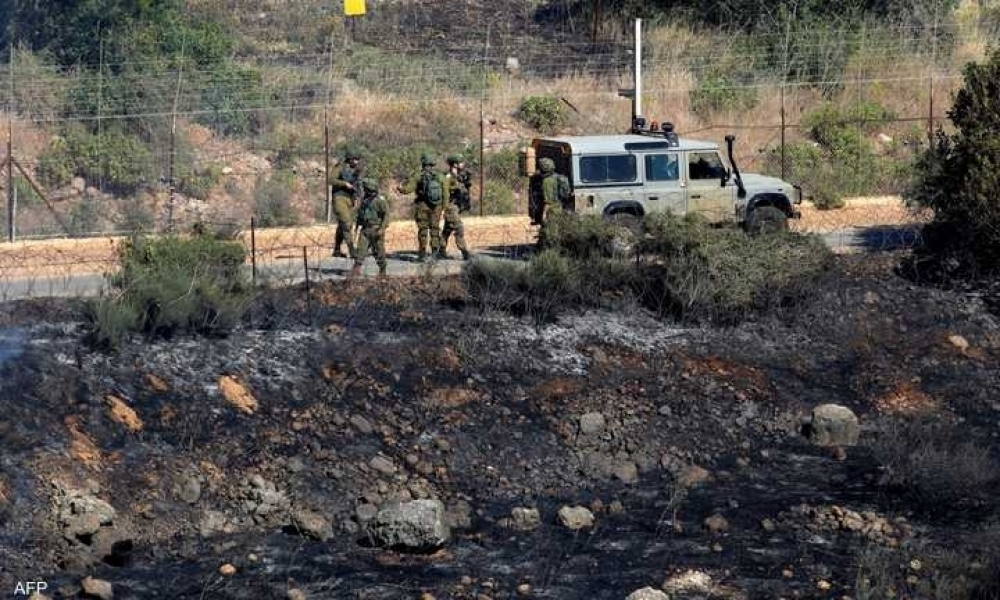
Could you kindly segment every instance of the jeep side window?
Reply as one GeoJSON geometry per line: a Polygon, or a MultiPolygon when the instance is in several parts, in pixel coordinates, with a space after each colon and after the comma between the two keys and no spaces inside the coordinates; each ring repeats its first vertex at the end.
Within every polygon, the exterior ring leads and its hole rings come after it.
{"type": "Polygon", "coordinates": [[[647,181],[677,181],[679,178],[679,162],[677,154],[672,153],[670,154],[649,154],[645,156],[645,169],[647,181]]]}
{"type": "Polygon", "coordinates": [[[602,155],[598,156],[585,156],[580,158],[580,179],[582,183],[598,184],[634,182],[636,178],[636,160],[634,155],[602,155]]]}
{"type": "Polygon", "coordinates": [[[694,152],[689,155],[688,175],[690,180],[719,180],[726,171],[725,167],[721,161],[718,154],[714,152],[694,152]]]}

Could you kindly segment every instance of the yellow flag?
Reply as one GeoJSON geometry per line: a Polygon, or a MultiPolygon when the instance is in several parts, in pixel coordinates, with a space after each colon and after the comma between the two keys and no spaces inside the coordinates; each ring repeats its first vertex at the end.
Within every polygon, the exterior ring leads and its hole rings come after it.
{"type": "Polygon", "coordinates": [[[362,16],[366,14],[366,0],[344,0],[344,6],[345,16],[351,17],[352,16],[362,16]]]}

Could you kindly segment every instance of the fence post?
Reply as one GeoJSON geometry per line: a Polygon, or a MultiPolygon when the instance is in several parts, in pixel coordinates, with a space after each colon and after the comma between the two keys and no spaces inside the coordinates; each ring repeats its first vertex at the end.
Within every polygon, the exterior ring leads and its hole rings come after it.
{"type": "Polygon", "coordinates": [[[257,268],[255,234],[255,217],[252,216],[250,223],[251,245],[252,284],[256,287],[257,279],[257,268]]]}
{"type": "Polygon", "coordinates": [[[9,57],[10,81],[8,107],[8,128],[6,164],[8,171],[7,186],[7,240],[12,243],[15,239],[15,224],[16,214],[14,190],[14,166],[12,158],[13,138],[14,87],[14,48],[11,42],[9,49],[9,57]]]}
{"type": "Polygon", "coordinates": [[[309,322],[312,323],[311,300],[311,289],[308,264],[307,247],[303,245],[302,250],[303,262],[305,281],[306,305],[309,322]]]}
{"type": "Polygon", "coordinates": [[[781,180],[786,180],[786,119],[785,96],[785,84],[783,79],[780,88],[780,173],[781,180]]]}

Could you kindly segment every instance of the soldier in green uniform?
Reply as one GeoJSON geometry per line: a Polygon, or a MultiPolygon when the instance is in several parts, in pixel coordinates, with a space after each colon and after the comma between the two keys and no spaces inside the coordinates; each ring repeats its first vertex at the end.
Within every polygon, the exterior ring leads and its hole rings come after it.
{"type": "Polygon", "coordinates": [[[380,276],[386,276],[387,261],[385,246],[385,231],[388,224],[388,204],[385,198],[379,194],[377,182],[371,179],[365,178],[360,183],[363,190],[363,197],[359,205],[357,213],[357,221],[360,231],[353,269],[351,275],[356,276],[361,274],[364,261],[370,248],[375,257],[380,276]]]}
{"type": "Polygon", "coordinates": [[[444,225],[442,235],[442,243],[438,257],[444,259],[448,259],[447,250],[450,236],[454,233],[456,245],[460,251],[464,260],[468,260],[471,255],[467,247],[464,236],[464,227],[460,214],[466,212],[471,208],[471,197],[472,175],[466,168],[464,158],[460,155],[452,155],[447,158],[449,170],[446,176],[448,193],[444,213],[444,225]]]}
{"type": "Polygon", "coordinates": [[[334,257],[346,257],[341,248],[342,244],[346,242],[349,255],[352,259],[355,255],[355,247],[352,229],[355,219],[355,210],[360,193],[361,163],[361,157],[359,152],[355,150],[347,150],[345,160],[338,177],[331,182],[334,211],[337,221],[333,253],[334,257]]]}
{"type": "Polygon", "coordinates": [[[409,178],[405,184],[397,188],[398,192],[405,194],[415,193],[416,197],[414,201],[414,217],[418,230],[418,259],[422,262],[427,260],[427,246],[429,237],[431,251],[436,257],[441,249],[440,225],[447,192],[446,181],[442,174],[435,170],[436,157],[425,153],[421,158],[422,170],[409,178]]]}
{"type": "Polygon", "coordinates": [[[538,160],[539,172],[534,176],[536,180],[530,188],[540,191],[541,199],[541,213],[539,221],[541,225],[538,242],[539,246],[544,248],[546,244],[545,237],[545,230],[547,222],[554,216],[564,212],[564,202],[568,201],[570,196],[570,184],[567,176],[555,172],[555,162],[550,158],[544,157],[538,160]]]}

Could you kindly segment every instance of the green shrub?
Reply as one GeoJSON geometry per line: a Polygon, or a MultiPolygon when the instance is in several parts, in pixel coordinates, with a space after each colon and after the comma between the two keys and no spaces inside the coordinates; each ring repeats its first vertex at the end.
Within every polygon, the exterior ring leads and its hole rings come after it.
{"type": "Polygon", "coordinates": [[[73,206],[70,212],[68,223],[71,234],[78,236],[89,234],[94,232],[98,229],[98,225],[100,221],[97,203],[92,197],[86,196],[73,206]]]}
{"type": "Polygon", "coordinates": [[[290,226],[298,223],[298,215],[292,210],[290,198],[294,190],[295,176],[291,171],[274,171],[269,179],[259,178],[254,193],[256,222],[260,227],[290,226]]]}
{"type": "Polygon", "coordinates": [[[1000,128],[1000,107],[996,100],[1000,93],[1000,50],[995,50],[985,63],[965,65],[964,86],[957,92],[949,117],[957,130],[949,136],[939,131],[937,142],[916,164],[916,176],[906,192],[907,201],[934,210],[935,222],[926,241],[925,254],[942,259],[953,259],[958,266],[953,274],[965,276],[1000,274],[1000,168],[1000,137],[996,133],[1000,128]]]}
{"type": "Polygon", "coordinates": [[[517,117],[543,134],[553,134],[567,122],[567,114],[565,106],[559,98],[551,96],[534,96],[525,98],[521,103],[517,113],[517,117]]]}
{"type": "Polygon", "coordinates": [[[191,168],[182,170],[178,175],[177,180],[177,191],[183,195],[202,200],[207,199],[211,191],[220,181],[222,174],[222,168],[216,165],[210,165],[200,168],[191,168]]]}
{"type": "Polygon", "coordinates": [[[217,66],[210,71],[203,74],[205,81],[200,85],[201,93],[201,105],[205,110],[198,112],[197,120],[222,135],[241,136],[258,134],[262,128],[262,121],[256,109],[264,107],[265,102],[262,94],[263,82],[261,72],[251,68],[225,64],[217,66]]]}
{"type": "Polygon", "coordinates": [[[808,297],[820,276],[826,271],[833,256],[820,239],[791,233],[751,237],[733,228],[712,228],[697,218],[679,219],[669,213],[646,216],[647,235],[640,245],[641,252],[656,258],[640,263],[637,294],[647,306],[661,315],[686,320],[732,323],[756,313],[768,313],[808,297]]]}
{"type": "Polygon", "coordinates": [[[513,191],[505,182],[489,181],[486,181],[483,197],[483,213],[487,215],[511,215],[517,213],[517,203],[515,195],[513,191]]]}
{"type": "Polygon", "coordinates": [[[543,231],[544,247],[557,250],[573,258],[584,260],[599,256],[610,257],[613,253],[614,242],[621,233],[600,215],[578,215],[571,213],[561,213],[550,218],[543,231]]]}
{"type": "Polygon", "coordinates": [[[178,333],[225,334],[238,324],[241,319],[250,296],[250,289],[243,267],[246,252],[241,243],[224,241],[208,235],[199,235],[191,237],[133,238],[124,244],[120,252],[121,270],[109,278],[115,293],[90,304],[91,325],[88,337],[91,343],[106,348],[114,347],[125,333],[131,331],[140,332],[152,337],[173,335],[178,333]]]}
{"type": "Polygon", "coordinates": [[[130,194],[157,179],[153,155],[148,145],[136,136],[113,130],[98,134],[91,133],[82,128],[72,127],[63,136],[54,138],[40,156],[38,171],[39,177],[46,185],[59,186],[68,184],[74,175],[83,177],[88,183],[119,194],[130,194]]]}
{"type": "Polygon", "coordinates": [[[697,87],[691,90],[690,95],[691,110],[696,114],[703,117],[709,117],[718,112],[746,111],[757,105],[757,97],[755,88],[739,84],[727,75],[715,73],[708,75],[699,81],[697,87]]]}
{"type": "Polygon", "coordinates": [[[276,146],[273,156],[272,162],[276,169],[290,169],[295,167],[297,161],[308,157],[323,157],[323,141],[315,136],[305,135],[295,130],[287,129],[278,133],[275,140],[276,146]]]}

